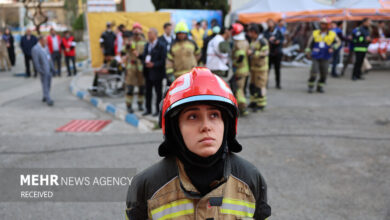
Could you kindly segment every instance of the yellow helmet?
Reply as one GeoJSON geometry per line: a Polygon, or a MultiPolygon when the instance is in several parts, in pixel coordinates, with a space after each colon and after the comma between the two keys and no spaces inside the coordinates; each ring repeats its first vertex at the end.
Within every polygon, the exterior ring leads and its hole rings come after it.
{"type": "Polygon", "coordinates": [[[184,33],[188,34],[189,33],[189,29],[187,25],[184,21],[182,21],[178,23],[177,24],[175,28],[175,32],[176,34],[179,33],[184,33]]]}

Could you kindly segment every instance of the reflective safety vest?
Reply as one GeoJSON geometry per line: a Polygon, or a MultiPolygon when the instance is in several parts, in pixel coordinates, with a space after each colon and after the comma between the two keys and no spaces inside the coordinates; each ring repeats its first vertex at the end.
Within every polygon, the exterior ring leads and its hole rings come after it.
{"type": "Polygon", "coordinates": [[[314,59],[330,59],[332,55],[332,54],[328,52],[334,42],[336,37],[337,36],[335,32],[330,30],[327,32],[325,36],[322,35],[321,30],[316,30],[314,31],[313,32],[313,45],[312,54],[311,54],[314,59]]]}
{"type": "Polygon", "coordinates": [[[234,40],[234,43],[232,52],[232,56],[233,66],[235,69],[235,75],[238,76],[248,76],[249,74],[249,70],[248,57],[247,52],[249,48],[249,44],[247,40],[234,40]]]}
{"type": "Polygon", "coordinates": [[[352,39],[354,47],[354,51],[357,52],[367,52],[368,50],[368,48],[369,42],[366,41],[366,37],[370,35],[370,34],[367,28],[363,27],[357,27],[353,32],[353,39],[352,39]]]}
{"type": "Polygon", "coordinates": [[[219,181],[215,181],[215,188],[205,196],[201,196],[188,177],[181,162],[173,157],[166,158],[153,166],[134,177],[128,192],[127,203],[126,216],[128,220],[141,219],[151,219],[156,220],[173,219],[178,220],[193,219],[197,220],[214,219],[250,219],[263,220],[270,216],[271,210],[267,203],[266,190],[266,185],[264,180],[261,175],[253,165],[237,156],[231,154],[227,156],[225,165],[223,178],[219,181]]]}
{"type": "Polygon", "coordinates": [[[185,73],[189,72],[192,68],[197,66],[197,56],[201,53],[195,42],[188,40],[184,40],[182,41],[175,41],[171,46],[170,50],[167,55],[166,66],[166,74],[173,74],[176,78],[185,73]]]}

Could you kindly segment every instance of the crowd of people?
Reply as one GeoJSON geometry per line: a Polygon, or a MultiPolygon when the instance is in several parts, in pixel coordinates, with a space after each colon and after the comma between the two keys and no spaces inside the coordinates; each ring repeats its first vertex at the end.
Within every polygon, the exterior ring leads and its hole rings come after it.
{"type": "Polygon", "coordinates": [[[37,36],[33,35],[31,30],[27,29],[20,41],[20,47],[23,53],[25,62],[26,76],[28,78],[32,76],[31,71],[31,62],[33,63],[34,77],[37,77],[39,72],[43,93],[42,103],[44,102],[51,107],[54,103],[50,96],[51,79],[56,76],[61,77],[62,54],[64,54],[68,77],[73,76],[77,74],[76,61],[76,43],[74,38],[71,34],[69,30],[66,30],[61,37],[52,27],[48,36],[41,35],[37,36]]]}
{"type": "MultiPolygon", "coordinates": [[[[124,25],[120,25],[114,30],[112,23],[107,23],[107,28],[101,35],[100,41],[105,65],[115,62],[125,68],[126,105],[129,113],[134,113],[133,100],[137,94],[138,111],[143,111],[143,115],[152,114],[152,90],[156,92],[156,110],[152,115],[157,116],[159,112],[159,104],[162,98],[163,79],[167,80],[167,87],[177,78],[190,71],[193,67],[200,66],[206,67],[229,83],[237,99],[241,116],[249,115],[249,110],[256,111],[263,110],[267,104],[268,75],[273,66],[275,74],[275,85],[276,89],[282,89],[281,64],[283,57],[283,49],[292,32],[287,29],[284,20],[276,22],[271,19],[267,19],[266,28],[259,24],[244,25],[239,23],[234,23],[229,28],[221,27],[214,19],[209,27],[206,20],[194,22],[191,31],[185,22],[179,22],[174,26],[170,23],[164,24],[164,33],[159,37],[156,28],[150,28],[146,38],[143,34],[143,26],[136,22],[130,31],[124,25]],[[250,95],[250,101],[247,100],[247,89],[250,95]],[[146,109],[143,107],[146,94],[146,109]],[[135,95],[135,88],[139,89],[135,95]]],[[[340,53],[344,45],[348,45],[350,49],[350,56],[346,62],[354,55],[355,59],[352,77],[353,81],[363,79],[362,68],[368,46],[371,40],[369,28],[371,24],[371,20],[367,18],[363,19],[350,35],[344,36],[339,23],[330,21],[327,17],[319,20],[319,28],[312,31],[304,43],[304,50],[307,56],[312,59],[308,82],[308,93],[314,92],[325,93],[324,87],[328,73],[329,65],[331,64],[331,75],[335,77],[342,76],[348,63],[344,63],[344,68],[339,74],[336,67],[340,62],[340,53]]],[[[293,32],[297,34],[308,29],[298,27],[293,32]]],[[[383,27],[379,32],[382,37],[386,37],[383,27]]]]}
{"type": "MultiPolygon", "coordinates": [[[[56,70],[53,74],[53,76],[61,76],[61,72],[62,54],[64,55],[67,69],[68,76],[76,75],[77,71],[76,67],[75,50],[76,43],[73,36],[71,35],[70,31],[65,31],[61,37],[56,31],[52,28],[46,38],[47,44],[50,54],[52,60],[56,65],[56,70]]],[[[14,38],[9,28],[5,28],[4,31],[0,30],[0,58],[1,72],[6,70],[11,71],[13,65],[14,67],[16,62],[15,47],[14,38]]],[[[20,47],[24,55],[25,65],[26,77],[31,77],[31,68],[32,56],[31,52],[33,47],[38,43],[38,38],[34,35],[30,29],[27,29],[23,35],[20,40],[20,47]]],[[[33,63],[34,76],[32,76],[37,77],[37,71],[33,63]]]]}

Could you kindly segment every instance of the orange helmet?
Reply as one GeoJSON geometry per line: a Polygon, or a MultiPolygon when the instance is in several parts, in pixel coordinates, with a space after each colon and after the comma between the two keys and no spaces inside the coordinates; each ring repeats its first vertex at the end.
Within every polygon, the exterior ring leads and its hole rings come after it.
{"type": "Polygon", "coordinates": [[[167,122],[173,113],[180,111],[184,106],[190,103],[206,102],[220,107],[227,112],[230,117],[229,121],[228,140],[231,143],[229,147],[231,151],[236,152],[241,151],[241,147],[235,139],[237,132],[237,126],[238,112],[237,101],[228,85],[218,76],[212,73],[209,69],[202,67],[197,67],[192,69],[189,73],[184,74],[175,80],[167,91],[162,103],[160,114],[160,124],[165,138],[167,136],[168,124],[167,122]],[[237,149],[237,143],[240,146],[237,149]]]}
{"type": "Polygon", "coordinates": [[[132,28],[133,30],[137,28],[140,28],[138,29],[142,30],[142,26],[137,22],[133,24],[132,28]]]}
{"type": "Polygon", "coordinates": [[[244,29],[243,25],[239,23],[235,23],[233,24],[231,30],[232,28],[232,35],[234,36],[240,34],[244,29]]]}

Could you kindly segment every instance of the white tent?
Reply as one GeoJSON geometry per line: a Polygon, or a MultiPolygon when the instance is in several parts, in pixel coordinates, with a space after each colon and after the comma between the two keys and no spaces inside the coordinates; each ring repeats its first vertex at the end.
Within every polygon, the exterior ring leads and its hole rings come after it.
{"type": "Polygon", "coordinates": [[[252,0],[236,11],[232,12],[231,19],[233,21],[239,20],[245,23],[254,22],[260,22],[265,20],[268,18],[275,18],[273,19],[283,18],[289,21],[298,21],[296,20],[308,21],[317,20],[322,17],[325,16],[329,17],[334,20],[358,20],[365,16],[374,18],[385,18],[390,19],[390,6],[383,0],[292,0],[252,0]]]}

